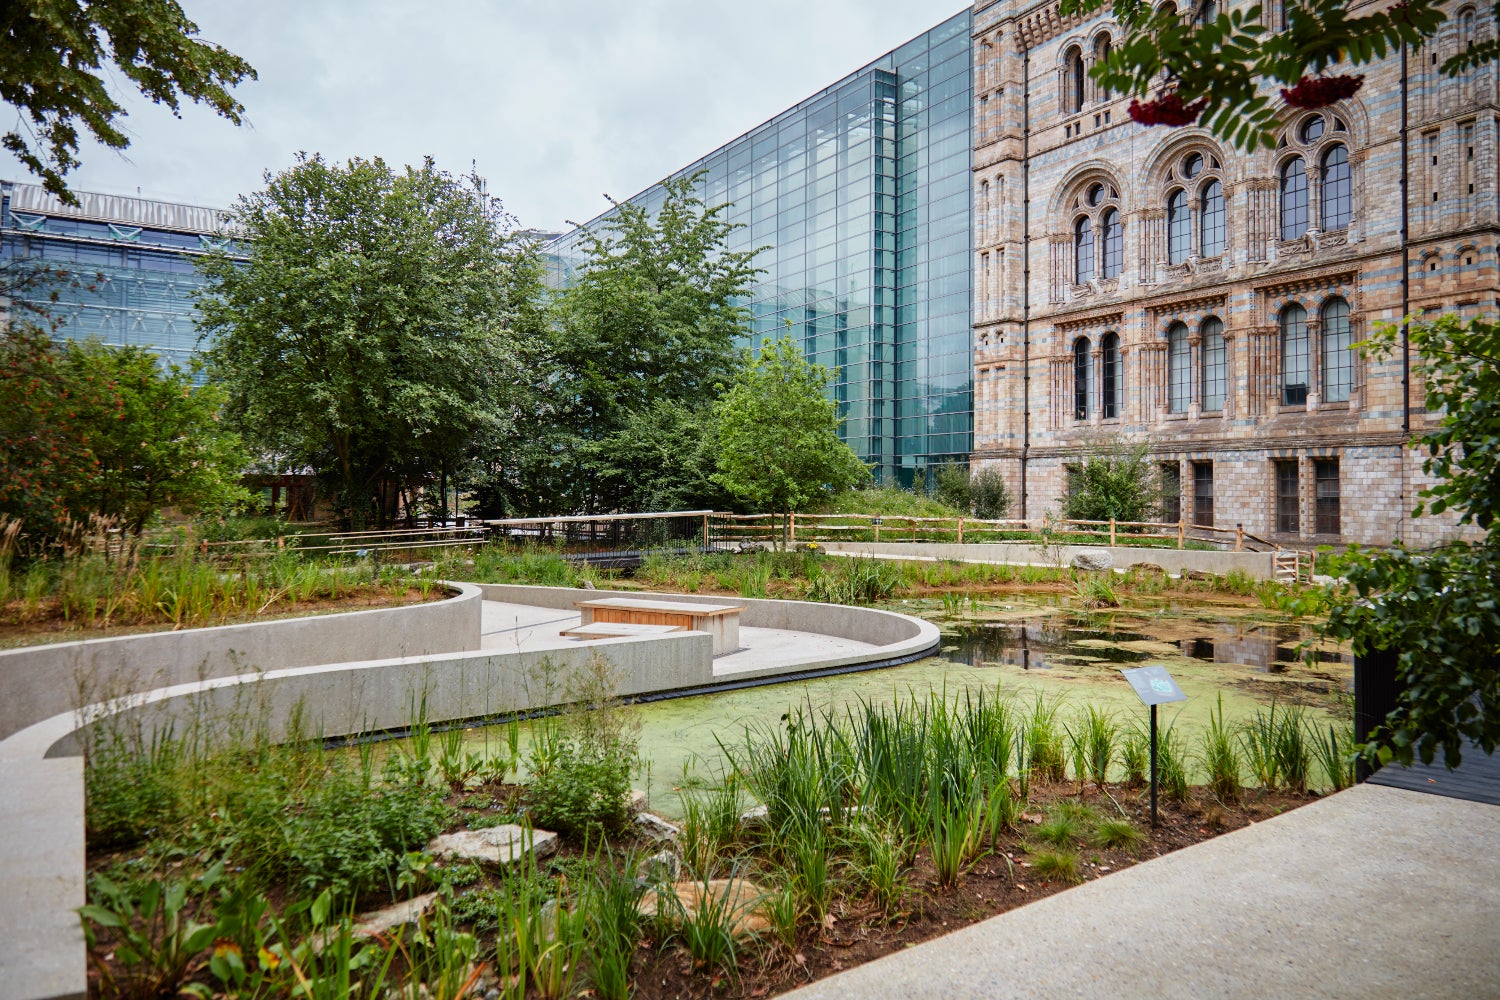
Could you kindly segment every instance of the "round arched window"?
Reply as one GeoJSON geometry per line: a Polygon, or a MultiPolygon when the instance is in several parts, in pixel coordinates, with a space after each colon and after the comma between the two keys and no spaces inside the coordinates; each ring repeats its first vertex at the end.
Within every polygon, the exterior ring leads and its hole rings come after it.
{"type": "Polygon", "coordinates": [[[1325,122],[1321,116],[1315,116],[1306,120],[1301,126],[1299,133],[1301,141],[1305,143],[1312,143],[1323,136],[1325,129],[1325,122]]]}
{"type": "Polygon", "coordinates": [[[1195,153],[1190,155],[1184,160],[1183,167],[1183,171],[1185,176],[1190,179],[1195,177],[1203,170],[1203,159],[1201,155],[1195,153]]]}

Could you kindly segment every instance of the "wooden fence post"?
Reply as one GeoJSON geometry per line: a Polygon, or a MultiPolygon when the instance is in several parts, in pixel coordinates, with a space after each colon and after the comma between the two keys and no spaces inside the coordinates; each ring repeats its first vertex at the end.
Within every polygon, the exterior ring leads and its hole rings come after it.
{"type": "Polygon", "coordinates": [[[789,512],[789,548],[795,547],[796,540],[795,536],[796,530],[796,517],[795,512],[789,512]]]}
{"type": "Polygon", "coordinates": [[[874,535],[874,542],[878,543],[879,541],[881,522],[881,518],[877,516],[871,518],[874,535]]]}
{"type": "Polygon", "coordinates": [[[710,545],[709,524],[709,515],[705,514],[703,517],[703,548],[706,553],[709,549],[710,545]]]}
{"type": "Polygon", "coordinates": [[[964,519],[961,515],[958,520],[957,537],[957,543],[961,545],[963,542],[964,519]]]}
{"type": "Polygon", "coordinates": [[[1186,521],[1180,518],[1178,524],[1178,530],[1177,549],[1184,549],[1186,521]]]}
{"type": "Polygon", "coordinates": [[[1109,539],[1111,548],[1116,545],[1116,520],[1114,516],[1111,516],[1110,521],[1109,539]]]}
{"type": "Polygon", "coordinates": [[[1235,551],[1243,551],[1244,531],[1242,523],[1237,523],[1236,528],[1236,534],[1235,551]]]}

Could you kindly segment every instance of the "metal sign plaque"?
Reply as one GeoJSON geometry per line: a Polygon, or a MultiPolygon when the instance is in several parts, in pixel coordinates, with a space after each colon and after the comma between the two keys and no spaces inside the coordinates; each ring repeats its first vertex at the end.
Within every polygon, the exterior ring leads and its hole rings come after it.
{"type": "Polygon", "coordinates": [[[1163,665],[1152,665],[1143,667],[1122,669],[1121,672],[1144,704],[1150,706],[1186,700],[1187,697],[1163,665]]]}

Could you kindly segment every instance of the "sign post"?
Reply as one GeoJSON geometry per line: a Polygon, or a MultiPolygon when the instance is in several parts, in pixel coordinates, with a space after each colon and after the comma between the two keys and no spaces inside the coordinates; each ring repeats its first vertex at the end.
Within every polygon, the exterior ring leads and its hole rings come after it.
{"type": "Polygon", "coordinates": [[[1121,669],[1122,673],[1140,699],[1150,710],[1150,784],[1151,822],[1154,829],[1158,824],[1158,750],[1157,705],[1187,700],[1185,694],[1162,665],[1151,665],[1145,667],[1121,669]]]}

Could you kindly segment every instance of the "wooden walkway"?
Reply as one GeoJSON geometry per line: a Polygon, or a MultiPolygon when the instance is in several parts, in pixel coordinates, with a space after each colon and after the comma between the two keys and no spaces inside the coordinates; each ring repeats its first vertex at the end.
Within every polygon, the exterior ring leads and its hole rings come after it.
{"type": "Polygon", "coordinates": [[[1440,750],[1431,765],[1425,765],[1417,760],[1408,768],[1392,764],[1382,768],[1368,779],[1370,783],[1500,806],[1500,751],[1488,756],[1471,742],[1463,750],[1459,768],[1450,771],[1440,750]]]}

